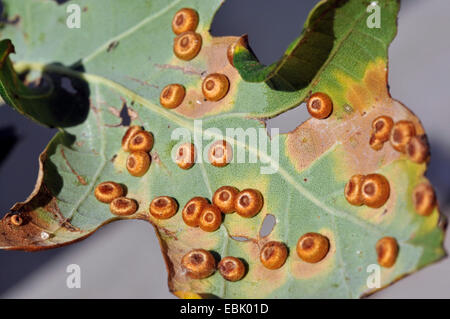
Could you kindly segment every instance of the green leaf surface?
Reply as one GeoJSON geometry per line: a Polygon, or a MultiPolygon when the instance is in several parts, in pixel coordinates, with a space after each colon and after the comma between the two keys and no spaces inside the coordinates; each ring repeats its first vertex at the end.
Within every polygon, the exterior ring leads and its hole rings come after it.
{"type": "Polygon", "coordinates": [[[426,164],[416,164],[386,143],[380,152],[374,151],[368,144],[373,119],[380,115],[414,122],[418,134],[425,134],[419,120],[404,106],[390,97],[387,86],[387,48],[396,32],[397,1],[387,0],[380,3],[382,28],[369,29],[366,24],[368,0],[321,1],[308,17],[302,35],[292,43],[281,60],[266,68],[259,64],[249,48],[238,44],[233,61],[236,69],[227,60],[227,48],[240,39],[236,37],[211,37],[209,27],[221,0],[132,1],[83,0],[78,2],[82,9],[81,29],[69,29],[66,25],[66,6],[43,0],[4,0],[7,17],[1,32],[2,39],[12,39],[16,54],[9,40],[0,42],[0,94],[9,105],[34,120],[60,129],[40,157],[41,169],[35,190],[25,202],[16,204],[0,223],[0,248],[36,250],[56,247],[85,238],[106,223],[120,219],[142,219],[152,223],[159,237],[169,276],[169,289],[180,297],[215,296],[226,298],[357,298],[376,291],[367,286],[367,266],[377,264],[376,241],[385,236],[395,236],[400,247],[395,267],[381,269],[381,283],[383,287],[420,268],[443,257],[443,221],[437,208],[427,218],[414,212],[412,193],[415,186],[425,180],[426,164]],[[265,206],[256,217],[245,219],[236,214],[226,215],[220,229],[211,233],[187,226],[181,218],[181,208],[193,196],[211,197],[215,190],[224,185],[261,190],[265,206]],[[180,142],[194,140],[197,150],[208,150],[208,145],[225,133],[227,128],[256,131],[260,139],[267,138],[268,146],[264,149],[241,135],[226,136],[234,148],[233,162],[220,169],[203,160],[188,170],[181,170],[172,160],[171,150],[180,142]],[[193,248],[203,248],[224,256],[235,256],[246,260],[248,272],[240,282],[227,282],[217,273],[200,281],[188,278],[180,265],[181,257],[193,248]],[[313,92],[326,92],[333,101],[333,114],[325,120],[309,119],[290,133],[267,137],[264,120],[286,111],[302,102],[313,92]],[[391,193],[388,202],[379,209],[351,206],[344,197],[344,187],[350,177],[357,174],[381,173],[390,181],[391,193]],[[171,22],[175,12],[184,7],[195,8],[201,20],[196,31],[202,36],[203,45],[199,55],[188,63],[174,57],[171,22]],[[128,154],[121,149],[121,139],[128,127],[124,124],[141,125],[155,136],[150,170],[142,177],[132,177],[124,166],[128,154]],[[97,201],[92,192],[96,185],[109,179],[126,185],[127,195],[139,203],[139,212],[129,217],[118,217],[110,213],[108,206],[97,201]],[[306,232],[317,232],[328,236],[331,250],[320,263],[308,264],[296,256],[295,249],[298,238],[306,232]],[[259,261],[259,248],[270,239],[284,242],[290,251],[286,264],[278,270],[267,270],[259,261]],[[213,72],[225,73],[231,82],[227,96],[218,102],[205,101],[201,90],[202,78],[213,72]],[[148,213],[149,201],[160,195],[173,196],[181,206],[178,213],[168,220],[157,220],[148,213]],[[181,106],[169,111],[158,104],[162,87],[172,83],[181,83],[188,91],[181,106]],[[277,221],[270,233],[263,236],[260,231],[265,218],[270,215],[277,221]],[[11,213],[19,213],[25,221],[21,227],[11,225],[11,213]],[[172,134],[178,127],[189,133],[182,141],[173,139],[172,134]],[[239,145],[244,152],[246,163],[237,163],[239,145]],[[270,167],[275,170],[275,174],[261,174],[270,167]],[[125,123],[124,112],[130,117],[132,123],[125,123]],[[200,137],[209,132],[209,140],[200,137]],[[257,163],[249,162],[255,156],[257,163]]]}

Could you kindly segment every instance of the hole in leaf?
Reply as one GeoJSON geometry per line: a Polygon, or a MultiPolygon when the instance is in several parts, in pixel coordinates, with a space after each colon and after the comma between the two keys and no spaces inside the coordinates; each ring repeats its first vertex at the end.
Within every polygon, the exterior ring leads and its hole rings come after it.
{"type": "Polygon", "coordinates": [[[307,110],[306,103],[303,103],[298,106],[273,118],[266,121],[266,127],[269,133],[272,128],[278,128],[280,133],[286,133],[290,132],[307,120],[311,118],[310,114],[307,110]]]}
{"type": "Polygon", "coordinates": [[[268,65],[276,61],[282,56],[289,45],[301,32],[305,21],[309,12],[316,4],[318,0],[284,0],[281,5],[278,1],[243,0],[227,0],[220,8],[214,18],[211,27],[211,33],[215,36],[228,36],[233,35],[240,36],[248,33],[250,45],[262,64],[268,65]]]}
{"type": "Polygon", "coordinates": [[[120,110],[121,124],[123,126],[129,126],[131,122],[131,118],[128,111],[128,107],[126,103],[123,103],[123,105],[121,111],[120,110]]]}
{"type": "Polygon", "coordinates": [[[238,241],[244,242],[249,240],[248,238],[239,236],[231,236],[232,239],[238,241]]]}
{"type": "Polygon", "coordinates": [[[259,236],[261,237],[265,237],[269,235],[273,230],[276,224],[276,219],[274,215],[270,214],[268,214],[264,219],[260,229],[259,236]]]}

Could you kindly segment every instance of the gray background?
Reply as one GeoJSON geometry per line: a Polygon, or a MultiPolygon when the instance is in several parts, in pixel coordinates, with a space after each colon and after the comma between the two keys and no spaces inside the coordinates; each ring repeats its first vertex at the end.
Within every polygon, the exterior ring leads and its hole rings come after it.
{"type": "MultiPolygon", "coordinates": [[[[0,251],[0,297],[5,298],[174,298],[167,290],[167,276],[157,240],[151,226],[145,222],[129,221],[107,225],[85,241],[67,247],[36,253],[12,252],[0,251]],[[82,285],[80,289],[67,289],[66,284],[66,267],[70,264],[79,264],[82,272],[82,285]]],[[[450,127],[448,122],[450,118],[450,61],[450,18],[450,0],[405,0],[402,4],[399,20],[399,33],[389,50],[390,64],[389,81],[392,95],[413,110],[421,119],[427,131],[432,147],[432,156],[428,176],[436,188],[443,212],[450,215],[450,127]]],[[[213,35],[240,35],[248,32],[252,47],[263,63],[271,63],[281,56],[286,47],[300,32],[307,14],[317,1],[279,0],[228,0],[218,13],[213,23],[212,30],[213,35]]],[[[15,202],[25,199],[33,188],[38,169],[37,158],[55,131],[36,125],[3,105],[0,109],[0,212],[5,213],[15,202]]],[[[450,298],[450,258],[421,270],[417,273],[374,295],[370,298],[450,298]]],[[[278,127],[283,132],[293,129],[306,118],[305,108],[299,107],[270,121],[269,126],[278,127]]],[[[447,235],[446,247],[450,247],[450,240],[447,235]]]]}

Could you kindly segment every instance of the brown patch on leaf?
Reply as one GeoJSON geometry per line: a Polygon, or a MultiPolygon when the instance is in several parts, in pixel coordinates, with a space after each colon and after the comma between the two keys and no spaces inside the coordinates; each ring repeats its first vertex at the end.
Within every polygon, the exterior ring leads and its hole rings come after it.
{"type": "Polygon", "coordinates": [[[175,240],[179,240],[178,239],[176,235],[176,232],[170,230],[166,228],[161,226],[157,226],[159,230],[163,232],[165,235],[166,236],[171,238],[175,240]]]}
{"type": "Polygon", "coordinates": [[[14,226],[11,221],[11,215],[13,214],[7,213],[0,221],[0,248],[3,249],[13,250],[14,249],[32,251],[30,250],[35,250],[34,247],[39,246],[39,242],[42,241],[41,234],[43,230],[40,226],[35,224],[33,220],[40,220],[35,218],[35,216],[30,216],[25,214],[25,217],[21,217],[24,219],[22,226],[14,226]]]}
{"type": "Polygon", "coordinates": [[[75,145],[81,148],[86,143],[83,141],[77,141],[76,140],[75,145]]]}
{"type": "Polygon", "coordinates": [[[183,66],[168,64],[154,64],[155,67],[162,69],[167,69],[178,70],[187,75],[195,75],[200,77],[205,72],[202,72],[188,66],[183,66]]]}
{"type": "Polygon", "coordinates": [[[171,176],[172,174],[170,170],[167,167],[162,161],[159,155],[156,151],[152,151],[151,153],[151,157],[152,161],[160,167],[166,172],[168,176],[171,176]]]}
{"type": "Polygon", "coordinates": [[[400,158],[402,154],[394,150],[389,143],[385,143],[382,149],[378,151],[373,150],[369,144],[373,120],[382,115],[390,116],[395,122],[401,120],[408,120],[414,122],[418,134],[423,134],[424,130],[416,116],[403,105],[390,97],[387,89],[383,89],[380,81],[386,81],[386,73],[380,70],[380,65],[376,64],[369,67],[361,87],[355,84],[352,93],[362,89],[365,93],[357,94],[359,101],[353,100],[350,104],[360,110],[366,110],[362,112],[353,112],[349,114],[345,114],[341,117],[333,116],[325,120],[309,119],[286,136],[286,153],[297,170],[301,171],[307,168],[318,158],[337,144],[342,144],[346,154],[341,154],[347,159],[340,169],[344,169],[346,175],[373,173],[380,167],[400,158]]]}
{"type": "Polygon", "coordinates": [[[141,80],[133,77],[127,76],[125,77],[129,79],[130,80],[139,83],[140,85],[149,87],[159,89],[159,86],[157,85],[152,84],[145,80],[141,80]]]}
{"type": "Polygon", "coordinates": [[[28,198],[23,202],[16,203],[4,217],[0,221],[0,248],[8,250],[21,250],[32,251],[53,248],[68,244],[83,239],[91,233],[84,233],[72,225],[64,218],[59,209],[56,199],[43,182],[44,170],[44,164],[47,159],[47,148],[39,157],[39,172],[35,188],[28,198]],[[19,214],[23,221],[22,226],[14,226],[11,222],[11,214],[19,214]],[[61,243],[57,240],[48,241],[45,235],[50,235],[55,231],[62,232],[61,243]]]}
{"type": "MultiPolygon", "coordinates": [[[[220,113],[233,108],[235,96],[240,78],[238,71],[229,63],[227,56],[227,50],[229,45],[237,41],[239,37],[215,37],[206,40],[197,58],[206,60],[207,64],[207,70],[193,87],[186,87],[186,95],[182,104],[175,109],[174,111],[188,118],[200,118],[205,116],[209,116],[220,113]],[[202,92],[202,78],[213,73],[221,73],[228,77],[230,85],[228,92],[224,98],[217,102],[207,101],[202,92]]],[[[211,37],[208,35],[202,34],[203,37],[211,37]]]]}
{"type": "Polygon", "coordinates": [[[269,241],[268,239],[262,240],[258,243],[252,241],[244,242],[241,248],[247,253],[246,260],[251,261],[247,275],[245,277],[246,282],[253,283],[257,286],[257,291],[254,291],[255,298],[266,296],[277,289],[284,285],[288,279],[288,272],[289,270],[288,263],[291,258],[292,250],[290,253],[285,264],[280,268],[275,270],[267,269],[260,261],[260,250],[265,243],[269,241]],[[259,283],[264,282],[264,285],[259,283]]]}
{"type": "Polygon", "coordinates": [[[108,106],[108,111],[115,116],[120,118],[120,111],[115,108],[111,106],[109,108],[108,106]]]}
{"type": "Polygon", "coordinates": [[[80,231],[80,229],[70,224],[69,220],[63,216],[58,206],[56,198],[53,197],[47,205],[45,205],[44,209],[52,215],[56,221],[60,226],[65,228],[69,231],[80,231]]]}
{"type": "Polygon", "coordinates": [[[345,83],[345,87],[347,88],[346,99],[352,107],[358,110],[361,114],[376,103],[387,103],[391,98],[388,90],[387,79],[387,69],[385,61],[380,59],[374,63],[370,63],[367,67],[365,74],[361,82],[357,82],[343,75],[338,76],[340,82],[345,83]]]}
{"type": "Polygon", "coordinates": [[[132,121],[136,120],[139,116],[137,112],[132,108],[129,106],[128,105],[127,111],[131,121],[132,121]]]}
{"type": "Polygon", "coordinates": [[[164,230],[159,225],[152,223],[156,229],[160,242],[161,250],[164,256],[169,276],[168,281],[170,291],[191,291],[200,293],[210,291],[210,284],[208,280],[192,280],[181,266],[181,259],[185,254],[194,248],[202,248],[208,250],[214,248],[217,244],[217,237],[210,233],[206,233],[198,228],[193,228],[185,229],[179,233],[179,237],[178,240],[167,240],[167,236],[164,230]]]}
{"type": "Polygon", "coordinates": [[[89,98],[89,106],[92,111],[97,114],[99,113],[99,108],[96,106],[91,98],[89,98]]]}
{"type": "Polygon", "coordinates": [[[76,172],[76,171],[71,165],[66,157],[63,147],[62,149],[61,147],[60,151],[63,158],[66,163],[66,164],[74,175],[75,175],[80,183],[81,184],[85,186],[87,185],[87,183],[85,179],[80,175],[76,172]]]}

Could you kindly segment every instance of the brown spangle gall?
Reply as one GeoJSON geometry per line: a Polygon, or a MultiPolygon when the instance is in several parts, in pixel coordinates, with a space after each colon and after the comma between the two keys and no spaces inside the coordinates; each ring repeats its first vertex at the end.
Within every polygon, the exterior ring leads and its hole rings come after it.
{"type": "Polygon", "coordinates": [[[19,216],[21,215],[15,214],[10,217],[10,222],[15,226],[21,226],[23,224],[23,220],[22,217],[19,216]]]}
{"type": "Polygon", "coordinates": [[[299,238],[296,248],[297,254],[303,261],[310,263],[316,263],[322,260],[327,254],[329,250],[329,242],[328,238],[318,233],[311,232],[305,234],[299,238]]]}
{"type": "Polygon", "coordinates": [[[380,116],[376,118],[375,118],[373,122],[372,121],[373,136],[378,140],[382,142],[385,142],[389,140],[389,138],[392,128],[394,125],[394,123],[391,117],[387,116],[380,116]]]}
{"type": "Polygon", "coordinates": [[[425,135],[421,135],[423,136],[415,136],[411,138],[406,147],[406,152],[410,160],[416,163],[421,163],[426,162],[429,158],[430,153],[429,150],[429,145],[427,139],[425,135]]]}
{"type": "Polygon", "coordinates": [[[390,142],[393,148],[398,151],[404,153],[406,152],[406,147],[413,136],[415,136],[416,132],[414,124],[409,121],[403,120],[395,123],[391,131],[390,142]]]}
{"type": "Polygon", "coordinates": [[[245,275],[245,271],[246,271],[244,263],[239,259],[235,257],[229,256],[222,258],[218,265],[218,269],[223,278],[229,281],[236,282],[234,281],[239,281],[245,275]]]}
{"type": "Polygon", "coordinates": [[[381,150],[384,144],[384,142],[376,138],[374,134],[372,134],[370,138],[369,143],[370,147],[376,151],[381,150]]]}
{"type": "Polygon", "coordinates": [[[312,117],[319,119],[324,119],[328,117],[332,113],[333,107],[333,103],[330,97],[326,94],[318,92],[311,95],[307,102],[307,107],[308,111],[312,117]]]}
{"type": "Polygon", "coordinates": [[[137,210],[138,206],[136,201],[132,199],[125,197],[121,197],[114,199],[110,204],[110,210],[112,214],[119,216],[128,216],[134,214],[137,210]]]}
{"type": "Polygon", "coordinates": [[[361,191],[362,187],[362,183],[364,179],[364,175],[358,174],[352,176],[345,186],[344,193],[347,200],[351,205],[360,206],[363,204],[362,192],[361,191]]]}
{"type": "Polygon", "coordinates": [[[195,31],[198,25],[199,19],[198,13],[194,10],[190,8],[183,8],[178,11],[174,16],[172,22],[172,28],[173,32],[177,35],[187,31],[195,31]]]}
{"type": "Polygon", "coordinates": [[[187,276],[193,279],[203,279],[208,277],[214,273],[216,268],[216,262],[213,255],[210,252],[203,249],[194,249],[186,254],[182,257],[181,264],[182,268],[186,271],[187,276]]]}
{"type": "Polygon", "coordinates": [[[233,62],[235,51],[236,46],[239,45],[244,47],[248,49],[250,49],[248,43],[248,37],[247,35],[243,35],[235,42],[229,45],[227,49],[227,58],[229,62],[232,66],[234,66],[234,62],[233,62]]]}
{"type": "Polygon", "coordinates": [[[235,205],[234,203],[235,210],[239,215],[246,218],[250,218],[254,216],[259,213],[263,206],[263,196],[258,190],[254,189],[244,189],[237,194],[235,200],[235,205]]]}
{"type": "Polygon", "coordinates": [[[362,185],[361,191],[363,202],[366,206],[374,208],[378,208],[385,204],[388,199],[390,195],[390,186],[388,181],[383,175],[377,174],[370,174],[365,176],[362,185]]]}
{"type": "Polygon", "coordinates": [[[160,104],[166,108],[171,109],[178,107],[183,101],[185,97],[186,92],[185,87],[179,84],[170,84],[166,86],[165,86],[161,92],[160,97],[160,104]]]}
{"type": "Polygon", "coordinates": [[[383,267],[389,268],[394,265],[398,255],[398,250],[399,250],[397,242],[395,238],[391,237],[383,237],[377,242],[375,247],[377,255],[378,264],[383,267]]]}
{"type": "Polygon", "coordinates": [[[158,219],[166,219],[170,218],[175,215],[178,209],[178,205],[176,201],[172,197],[166,196],[161,196],[154,198],[151,202],[149,207],[149,211],[152,216],[158,219]]]}
{"type": "Polygon", "coordinates": [[[227,93],[229,89],[229,82],[228,77],[223,74],[218,73],[209,74],[203,81],[202,86],[202,91],[205,98],[210,101],[218,101],[222,99],[227,93]]]}
{"type": "Polygon", "coordinates": [[[109,203],[113,201],[115,199],[119,197],[122,197],[124,193],[123,187],[119,184],[111,181],[107,181],[101,183],[97,185],[94,191],[94,194],[97,199],[101,202],[105,203],[109,203]]]}
{"type": "Polygon", "coordinates": [[[151,160],[149,154],[145,152],[141,151],[135,151],[130,154],[127,159],[126,164],[127,169],[130,174],[136,177],[140,177],[144,175],[148,170],[150,166],[151,160]]]}
{"type": "Polygon", "coordinates": [[[227,141],[224,140],[220,140],[215,142],[210,146],[208,153],[208,157],[209,161],[213,166],[220,167],[226,166],[227,164],[231,162],[232,158],[232,149],[230,145],[227,141]]]}
{"type": "Polygon", "coordinates": [[[233,67],[234,65],[234,61],[233,63],[234,55],[235,48],[237,44],[236,42],[231,44],[230,44],[228,48],[227,49],[227,58],[229,62],[233,67]]]}
{"type": "Polygon", "coordinates": [[[436,205],[436,198],[434,190],[432,186],[428,182],[424,182],[416,186],[413,191],[412,196],[413,203],[415,211],[420,215],[425,216],[429,216],[433,211],[436,205]]]}
{"type": "Polygon", "coordinates": [[[193,227],[198,227],[199,225],[200,217],[203,210],[207,205],[209,205],[208,201],[206,199],[202,197],[195,197],[193,198],[187,202],[182,211],[182,217],[186,225],[193,227]]]}
{"type": "Polygon", "coordinates": [[[133,152],[136,151],[150,152],[153,146],[154,140],[153,136],[150,132],[144,131],[140,131],[135,134],[131,139],[128,144],[129,150],[133,152]]]}
{"type": "Polygon", "coordinates": [[[130,151],[129,148],[129,142],[134,135],[138,132],[142,131],[142,127],[138,126],[130,126],[127,130],[122,139],[122,147],[124,151],[130,151]]]}
{"type": "Polygon", "coordinates": [[[174,53],[179,59],[187,61],[191,60],[197,56],[202,46],[202,39],[201,35],[192,31],[188,31],[182,33],[175,38],[173,48],[174,53]]]}
{"type": "Polygon", "coordinates": [[[260,251],[260,260],[264,267],[273,270],[282,267],[286,260],[288,255],[288,251],[286,245],[280,242],[274,241],[270,241],[264,245],[260,251]]]}
{"type": "Polygon", "coordinates": [[[186,170],[190,168],[194,165],[196,157],[196,153],[194,144],[190,143],[185,143],[181,145],[180,145],[177,150],[175,156],[175,161],[177,165],[181,168],[186,170]]]}
{"type": "Polygon", "coordinates": [[[200,216],[199,223],[199,227],[204,231],[209,232],[213,232],[217,230],[220,226],[222,222],[222,216],[221,212],[217,206],[208,204],[203,209],[200,216]]]}
{"type": "Polygon", "coordinates": [[[219,208],[222,212],[226,214],[233,213],[235,210],[235,201],[236,197],[239,192],[240,191],[236,188],[231,186],[223,186],[218,189],[217,189],[213,195],[212,200],[213,204],[219,208]]]}

